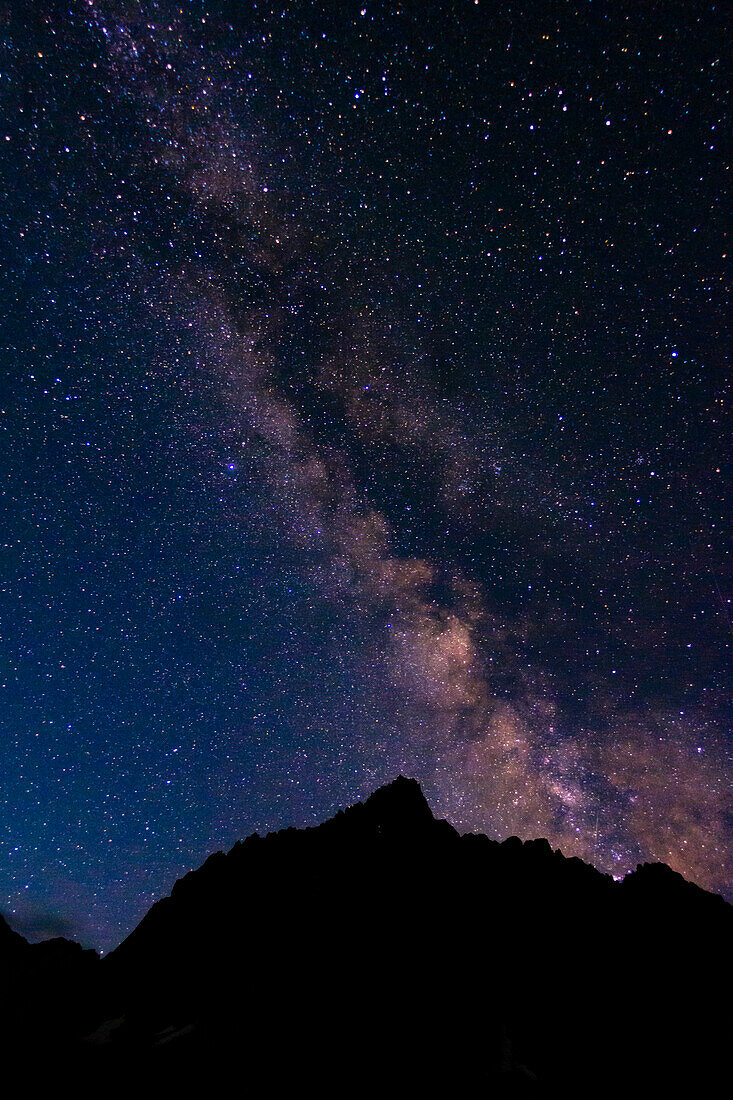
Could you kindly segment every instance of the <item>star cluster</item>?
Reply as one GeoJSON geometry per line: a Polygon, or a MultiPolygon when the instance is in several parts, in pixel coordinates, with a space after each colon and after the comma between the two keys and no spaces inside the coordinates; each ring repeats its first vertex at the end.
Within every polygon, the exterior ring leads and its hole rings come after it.
{"type": "Polygon", "coordinates": [[[435,810],[463,829],[542,837],[618,876],[641,860],[660,859],[707,888],[730,894],[733,851],[730,814],[731,748],[725,729],[725,668],[731,630],[724,537],[725,72],[723,15],[716,5],[601,3],[282,3],[77,0],[16,6],[2,17],[0,184],[2,191],[2,459],[0,903],[15,926],[35,936],[63,929],[95,946],[112,947],[185,869],[251,831],[314,823],[401,771],[419,777],[435,810]]]}

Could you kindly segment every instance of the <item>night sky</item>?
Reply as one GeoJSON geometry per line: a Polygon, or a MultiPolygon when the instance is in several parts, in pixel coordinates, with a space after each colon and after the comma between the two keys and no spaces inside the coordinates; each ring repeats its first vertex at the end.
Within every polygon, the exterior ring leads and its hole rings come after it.
{"type": "Polygon", "coordinates": [[[704,887],[732,896],[731,757],[725,694],[731,607],[725,569],[724,434],[727,25],[717,4],[645,0],[261,3],[187,0],[26,0],[0,9],[1,450],[0,577],[0,910],[31,938],[63,933],[108,951],[181,874],[248,833],[317,823],[401,772],[419,778],[435,812],[464,830],[538,836],[619,876],[643,860],[662,860],[704,887]]]}

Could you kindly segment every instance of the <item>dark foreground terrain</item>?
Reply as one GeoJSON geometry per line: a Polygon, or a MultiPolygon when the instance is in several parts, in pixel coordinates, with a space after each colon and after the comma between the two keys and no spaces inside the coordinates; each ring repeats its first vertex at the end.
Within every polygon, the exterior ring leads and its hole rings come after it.
{"type": "Polygon", "coordinates": [[[483,836],[459,835],[448,823],[434,819],[417,782],[401,778],[317,828],[251,837],[182,878],[117,949],[104,959],[62,939],[31,946],[0,919],[3,1064],[60,1088],[65,1080],[97,1094],[167,1092],[216,1096],[467,1096],[620,1095],[643,1088],[650,1095],[727,1096],[731,1081],[731,980],[732,906],[687,882],[663,864],[644,865],[618,883],[576,859],[566,859],[543,840],[494,842],[483,836]]]}

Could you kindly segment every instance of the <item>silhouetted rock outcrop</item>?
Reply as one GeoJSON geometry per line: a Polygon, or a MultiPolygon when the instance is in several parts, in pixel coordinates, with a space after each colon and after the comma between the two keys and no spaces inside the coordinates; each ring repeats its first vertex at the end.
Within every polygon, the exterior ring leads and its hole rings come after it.
{"type": "Polygon", "coordinates": [[[0,915],[0,988],[2,992],[0,1003],[0,1049],[16,1054],[29,1048],[39,1055],[72,1055],[74,1045],[98,1016],[100,1010],[99,957],[95,951],[83,949],[79,944],[60,937],[32,944],[12,929],[0,915]]]}
{"type": "MultiPolygon", "coordinates": [[[[96,1078],[158,1078],[168,1088],[222,1090],[233,1073],[245,1096],[313,1092],[317,1095],[507,1095],[600,1094],[644,1086],[663,1096],[684,1087],[707,1096],[727,1066],[730,1019],[718,995],[729,990],[733,910],[723,900],[691,885],[663,865],[644,865],[621,883],[551,849],[545,840],[495,842],[481,835],[460,835],[448,823],[435,820],[416,781],[401,778],[318,827],[250,837],[181,879],[119,947],[95,968],[103,977],[93,990],[94,1025],[73,1049],[79,1065],[96,1078]]],[[[0,951],[9,933],[0,927],[0,951]]]]}

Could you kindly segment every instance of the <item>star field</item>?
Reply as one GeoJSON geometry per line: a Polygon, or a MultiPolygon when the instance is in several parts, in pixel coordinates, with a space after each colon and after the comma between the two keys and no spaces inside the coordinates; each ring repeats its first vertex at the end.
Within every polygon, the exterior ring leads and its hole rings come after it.
{"type": "Polygon", "coordinates": [[[29,936],[65,933],[108,950],[181,873],[250,832],[318,822],[400,772],[418,777],[437,815],[491,836],[539,836],[619,877],[642,860],[662,860],[704,887],[732,896],[731,745],[725,717],[731,605],[726,570],[726,157],[724,17],[719,5],[674,3],[281,3],[83,0],[15,6],[1,16],[0,230],[3,235],[0,582],[0,908],[29,936]]]}

